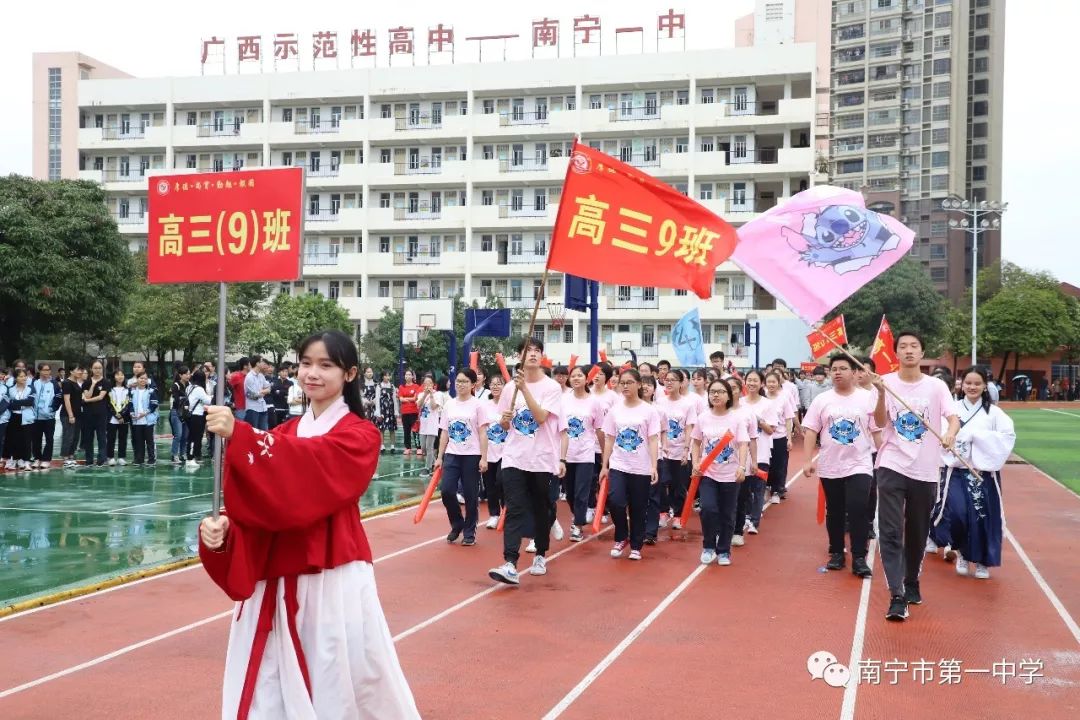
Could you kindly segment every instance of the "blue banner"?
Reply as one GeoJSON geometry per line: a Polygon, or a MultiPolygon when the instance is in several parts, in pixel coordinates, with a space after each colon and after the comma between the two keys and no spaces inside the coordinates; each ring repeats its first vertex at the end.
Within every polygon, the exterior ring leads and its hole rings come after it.
{"type": "Polygon", "coordinates": [[[703,367],[706,363],[704,348],[702,337],[699,310],[695,307],[683,315],[673,328],[671,339],[680,367],[703,367]]]}

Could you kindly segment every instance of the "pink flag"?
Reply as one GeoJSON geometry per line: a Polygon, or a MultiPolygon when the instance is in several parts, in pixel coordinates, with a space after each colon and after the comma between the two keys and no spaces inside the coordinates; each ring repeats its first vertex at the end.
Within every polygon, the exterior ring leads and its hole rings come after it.
{"type": "Polygon", "coordinates": [[[856,291],[898,261],[912,246],[914,232],[892,217],[866,210],[863,195],[857,192],[832,186],[815,186],[794,196],[738,229],[739,242],[732,258],[737,265],[808,324],[814,324],[856,291]]]}

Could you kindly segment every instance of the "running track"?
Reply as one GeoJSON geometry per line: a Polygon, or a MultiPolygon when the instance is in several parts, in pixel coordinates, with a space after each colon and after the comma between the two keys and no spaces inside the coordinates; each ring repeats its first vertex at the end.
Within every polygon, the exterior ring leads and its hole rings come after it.
{"type": "MultiPolygon", "coordinates": [[[[581,544],[554,543],[547,577],[524,576],[519,589],[496,586],[485,574],[501,557],[501,535],[481,528],[476,548],[445,545],[446,517],[436,502],[421,525],[413,526],[411,510],[367,520],[383,605],[423,718],[653,718],[659,716],[765,718],[1075,718],[1080,717],[1080,499],[1029,465],[1008,465],[1003,479],[1008,529],[1003,565],[988,582],[959,577],[940,558],[927,557],[922,584],[925,601],[904,624],[885,623],[887,596],[881,571],[866,583],[844,573],[819,573],[825,559],[825,531],[814,523],[815,484],[795,477],[786,503],[768,508],[761,533],[736,550],[732,567],[699,567],[699,535],[647,547],[641,563],[609,559],[611,529],[581,544]],[[810,677],[805,666],[810,653],[826,649],[852,668],[861,659],[881,662],[881,680],[837,689],[810,677]],[[961,660],[961,682],[940,685],[939,662],[961,660]],[[987,670],[1004,661],[1003,674],[1014,664],[1017,677],[1002,678],[964,670],[987,670]],[[1041,676],[1024,682],[1024,660],[1042,660],[1041,676]],[[929,661],[932,678],[914,676],[917,660],[929,661]]],[[[9,720],[49,718],[217,718],[230,604],[197,566],[0,620],[0,717],[9,720]]]]}

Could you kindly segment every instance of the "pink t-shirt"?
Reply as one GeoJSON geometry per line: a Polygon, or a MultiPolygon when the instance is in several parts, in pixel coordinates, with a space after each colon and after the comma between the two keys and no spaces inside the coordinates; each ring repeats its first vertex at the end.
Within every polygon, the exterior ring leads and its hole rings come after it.
{"type": "Polygon", "coordinates": [[[886,409],[888,422],[883,429],[883,444],[877,455],[878,467],[886,467],[913,479],[928,482],[938,482],[941,463],[941,444],[927,429],[928,424],[938,429],[943,419],[956,414],[948,386],[941,380],[925,375],[916,383],[901,382],[897,373],[891,373],[882,377],[885,384],[904,400],[915,412],[908,411],[890,395],[886,395],[886,409]]]}
{"type": "Polygon", "coordinates": [[[675,460],[682,460],[688,458],[690,436],[690,432],[698,414],[698,404],[687,395],[672,402],[666,398],[657,402],[655,406],[662,412],[661,428],[665,436],[662,457],[675,460]]]}
{"type": "Polygon", "coordinates": [[[871,474],[873,470],[870,456],[873,447],[872,436],[872,417],[875,399],[868,391],[856,388],[850,395],[844,396],[833,390],[824,391],[811,402],[802,423],[803,427],[818,433],[821,448],[818,459],[818,473],[825,478],[841,478],[859,474],[871,474]]]}
{"type": "Polygon", "coordinates": [[[492,463],[501,461],[506,440],[509,432],[500,425],[500,411],[496,402],[488,399],[480,402],[487,414],[488,424],[486,431],[488,440],[487,453],[487,462],[492,463]]]}
{"type": "Polygon", "coordinates": [[[691,388],[685,397],[690,399],[694,403],[696,415],[699,415],[708,412],[708,402],[706,396],[698,394],[691,388]]]}
{"type": "MultiPolygon", "coordinates": [[[[744,423],[749,441],[758,440],[754,445],[767,444],[771,444],[771,439],[767,438],[763,436],[759,437],[759,431],[757,423],[757,418],[753,408],[740,402],[739,406],[732,410],[741,417],[744,423]]],[[[747,458],[747,468],[753,469],[757,465],[754,457],[753,458],[748,451],[747,458]]]]}
{"type": "Polygon", "coordinates": [[[624,403],[616,403],[607,414],[603,423],[603,432],[613,438],[613,447],[609,462],[609,468],[626,473],[640,475],[651,475],[655,468],[650,452],[649,443],[652,436],[658,436],[661,430],[659,416],[654,407],[647,403],[641,402],[632,408],[624,403]]]}
{"type": "Polygon", "coordinates": [[[568,444],[566,459],[567,463],[593,463],[599,448],[597,441],[596,432],[602,425],[605,412],[602,408],[602,403],[587,393],[584,398],[578,398],[571,392],[562,395],[562,413],[560,417],[560,431],[567,432],[568,444]]]}
{"type": "MultiPolygon", "coordinates": [[[[743,399],[739,407],[752,411],[756,419],[774,427],[778,426],[782,421],[779,402],[759,395],[760,399],[753,403],[743,399]]],[[[771,458],[772,442],[772,435],[767,435],[755,421],[755,426],[759,429],[756,463],[768,464],[771,458]]]]}
{"type": "Polygon", "coordinates": [[[481,402],[470,394],[467,400],[451,399],[445,405],[440,417],[439,427],[447,434],[448,440],[445,452],[448,454],[476,456],[480,456],[480,433],[485,431],[490,421],[488,413],[481,402]]]}
{"type": "Polygon", "coordinates": [[[771,437],[774,440],[787,438],[787,428],[786,421],[795,418],[796,406],[791,402],[790,397],[782,389],[779,394],[774,398],[766,397],[767,400],[773,403],[777,414],[778,421],[775,425],[775,429],[771,437]]]}
{"type": "Polygon", "coordinates": [[[782,384],[782,392],[785,393],[793,416],[794,418],[799,406],[799,401],[798,388],[796,384],[790,381],[785,380],[782,384]]]}
{"type": "Polygon", "coordinates": [[[702,442],[701,457],[702,461],[709,454],[720,440],[729,430],[734,438],[706,470],[704,476],[717,482],[735,482],[738,456],[738,444],[749,442],[744,418],[738,413],[731,411],[722,416],[716,415],[711,410],[698,416],[691,435],[692,439],[702,442]]]}
{"type": "MultiPolygon", "coordinates": [[[[527,383],[529,390],[538,406],[549,413],[544,423],[538,423],[527,406],[523,393],[518,392],[507,438],[503,451],[502,468],[514,468],[528,472],[538,472],[557,473],[560,459],[559,417],[561,412],[562,389],[554,379],[543,376],[538,381],[527,383]]],[[[499,405],[500,412],[510,410],[510,403],[515,394],[513,386],[509,385],[503,391],[499,405]]]]}

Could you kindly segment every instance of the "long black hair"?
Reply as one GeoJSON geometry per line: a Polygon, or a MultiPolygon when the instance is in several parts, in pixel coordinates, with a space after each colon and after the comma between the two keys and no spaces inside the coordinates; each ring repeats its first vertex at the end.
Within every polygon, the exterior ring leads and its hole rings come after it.
{"type": "Polygon", "coordinates": [[[334,329],[313,334],[302,341],[297,350],[297,357],[301,359],[312,344],[321,341],[325,346],[327,355],[332,363],[342,369],[347,375],[350,370],[357,370],[357,375],[350,381],[346,381],[343,388],[343,398],[350,411],[362,419],[365,419],[361,390],[362,377],[359,372],[359,363],[357,347],[350,336],[334,329]]]}
{"type": "MultiPolygon", "coordinates": [[[[979,367],[970,367],[962,372],[960,376],[963,380],[970,374],[974,373],[981,377],[984,384],[984,388],[981,397],[981,404],[984,412],[988,413],[992,404],[991,398],[988,387],[989,381],[987,373],[979,367]]],[[[961,396],[966,398],[966,393],[961,396]]],[[[963,393],[962,387],[960,392],[963,393]]]]}

